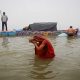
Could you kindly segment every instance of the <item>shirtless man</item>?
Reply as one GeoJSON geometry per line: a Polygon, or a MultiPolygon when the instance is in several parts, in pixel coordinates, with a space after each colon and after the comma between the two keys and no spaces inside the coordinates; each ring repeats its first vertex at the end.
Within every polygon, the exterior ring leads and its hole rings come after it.
{"type": "Polygon", "coordinates": [[[71,25],[67,31],[68,36],[74,36],[75,34],[75,28],[74,30],[72,26],[71,25]]]}

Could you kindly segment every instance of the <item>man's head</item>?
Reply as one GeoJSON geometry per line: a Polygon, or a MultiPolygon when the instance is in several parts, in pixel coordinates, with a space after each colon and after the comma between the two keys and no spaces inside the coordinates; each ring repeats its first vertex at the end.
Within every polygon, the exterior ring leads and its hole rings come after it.
{"type": "Polygon", "coordinates": [[[3,12],[3,15],[5,15],[5,12],[3,12]]]}
{"type": "Polygon", "coordinates": [[[72,26],[69,27],[72,28],[72,26]]]}

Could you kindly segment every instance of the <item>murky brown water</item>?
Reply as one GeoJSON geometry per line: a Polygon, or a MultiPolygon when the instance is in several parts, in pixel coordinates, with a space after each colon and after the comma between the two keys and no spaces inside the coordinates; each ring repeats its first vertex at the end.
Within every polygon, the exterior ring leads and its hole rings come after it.
{"type": "Polygon", "coordinates": [[[0,80],[80,80],[80,38],[75,38],[59,37],[50,37],[48,38],[51,42],[53,45],[55,49],[55,51],[56,57],[52,60],[41,60],[35,57],[34,52],[34,46],[28,42],[28,37],[1,37],[0,40],[0,80]]]}

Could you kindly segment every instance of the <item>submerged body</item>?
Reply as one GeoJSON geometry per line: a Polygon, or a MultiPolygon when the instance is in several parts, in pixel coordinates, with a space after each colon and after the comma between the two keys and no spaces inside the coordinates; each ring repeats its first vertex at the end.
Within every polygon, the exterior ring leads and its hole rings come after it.
{"type": "Polygon", "coordinates": [[[55,56],[54,49],[50,42],[45,38],[41,36],[34,36],[32,40],[30,41],[34,44],[35,48],[35,55],[36,55],[41,58],[45,58],[43,59],[48,58],[53,58],[55,56]]]}

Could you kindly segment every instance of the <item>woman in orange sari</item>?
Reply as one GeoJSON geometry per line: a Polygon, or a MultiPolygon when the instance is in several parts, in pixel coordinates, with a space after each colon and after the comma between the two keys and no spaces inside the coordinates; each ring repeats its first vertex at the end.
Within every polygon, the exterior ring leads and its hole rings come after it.
{"type": "Polygon", "coordinates": [[[35,36],[31,39],[28,41],[34,44],[35,48],[35,55],[36,55],[41,58],[45,59],[46,58],[53,58],[55,56],[54,49],[52,45],[49,41],[50,40],[48,40],[44,37],[41,35],[37,35],[35,36]]]}

